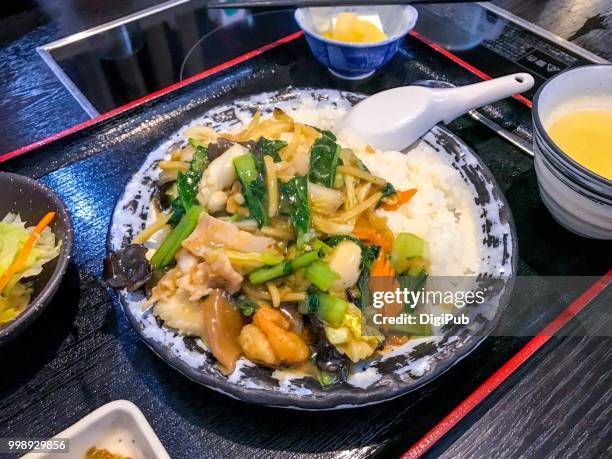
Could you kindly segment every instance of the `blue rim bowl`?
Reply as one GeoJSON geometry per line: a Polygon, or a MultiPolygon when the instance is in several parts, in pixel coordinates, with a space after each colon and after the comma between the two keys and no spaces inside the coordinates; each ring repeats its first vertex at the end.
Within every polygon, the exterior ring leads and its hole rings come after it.
{"type": "Polygon", "coordinates": [[[304,32],[308,44],[315,58],[330,70],[332,74],[344,79],[357,80],[369,77],[393,58],[405,37],[414,27],[417,21],[418,13],[416,9],[410,5],[384,6],[312,8],[300,8],[295,11],[295,20],[304,32]],[[390,37],[386,40],[373,43],[351,43],[341,42],[323,37],[314,24],[315,20],[313,14],[322,17],[333,17],[341,12],[346,11],[358,13],[379,13],[385,32],[390,37]]]}

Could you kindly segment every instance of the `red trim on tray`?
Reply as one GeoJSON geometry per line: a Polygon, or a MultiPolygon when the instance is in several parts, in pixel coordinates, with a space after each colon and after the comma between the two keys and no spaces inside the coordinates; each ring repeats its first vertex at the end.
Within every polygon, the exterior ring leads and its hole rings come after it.
{"type": "MultiPolygon", "coordinates": [[[[491,76],[475,67],[439,45],[422,36],[417,31],[411,30],[410,35],[426,44],[434,50],[440,53],[465,69],[484,80],[492,80],[491,76]]],[[[511,96],[531,109],[533,102],[521,95],[516,94],[516,95],[511,96]]]]}
{"type": "Polygon", "coordinates": [[[55,141],[126,111],[162,96],[204,78],[229,68],[266,52],[281,45],[292,41],[302,36],[304,32],[298,31],[254,50],[241,55],[228,61],[192,76],[186,79],[168,86],[116,108],[110,111],[61,131],[45,138],[7,153],[0,155],[0,163],[21,155],[55,141]]]}
{"type": "Polygon", "coordinates": [[[608,285],[612,284],[612,270],[610,270],[555,318],[511,358],[492,375],[469,396],[455,408],[406,452],[402,455],[400,459],[414,459],[420,457],[464,418],[469,413],[484,400],[521,366],[554,335],[605,289],[608,285]]]}

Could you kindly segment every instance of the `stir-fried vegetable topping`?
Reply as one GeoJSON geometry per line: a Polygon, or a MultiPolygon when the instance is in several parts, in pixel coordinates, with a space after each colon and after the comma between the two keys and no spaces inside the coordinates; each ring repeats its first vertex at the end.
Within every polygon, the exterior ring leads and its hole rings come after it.
{"type": "Polygon", "coordinates": [[[338,383],[344,382],[348,377],[350,363],[344,354],[340,352],[332,345],[327,340],[323,331],[317,351],[312,357],[312,361],[317,370],[317,378],[323,387],[326,387],[338,383]]]}
{"type": "MultiPolygon", "coordinates": [[[[371,276],[389,278],[389,286],[420,289],[429,274],[426,243],[415,234],[401,233],[396,238],[387,225],[387,211],[396,211],[411,200],[417,190],[397,191],[391,183],[371,173],[354,150],[341,146],[333,133],[298,122],[277,108],[269,118],[257,112],[241,132],[218,133],[206,126],[192,126],[184,132],[189,141],[173,147],[161,163],[155,219],[128,246],[110,256],[105,270],[110,285],[134,290],[146,284],[148,298],[145,304],[165,325],[206,341],[224,374],[231,371],[240,355],[271,368],[286,366],[305,367],[324,387],[347,380],[350,364],[372,356],[383,345],[379,330],[366,326],[366,307],[372,303],[372,289],[378,289],[371,276]]],[[[395,314],[397,308],[413,310],[411,304],[401,304],[385,312],[395,314]]],[[[426,332],[424,328],[414,327],[404,332],[414,334],[426,332]]]]}
{"type": "Polygon", "coordinates": [[[240,311],[243,316],[248,317],[252,316],[257,308],[257,305],[252,301],[245,297],[243,297],[239,299],[239,304],[238,304],[240,311]]]}
{"type": "Polygon", "coordinates": [[[358,290],[358,294],[355,298],[359,307],[364,310],[367,305],[371,304],[371,294],[369,285],[370,279],[370,270],[374,261],[378,255],[380,248],[377,246],[373,246],[365,244],[353,236],[349,235],[335,235],[337,236],[332,236],[326,240],[326,243],[331,246],[335,246],[342,241],[347,240],[353,241],[360,246],[362,250],[360,268],[360,275],[357,284],[358,290]]]}
{"type": "Polygon", "coordinates": [[[394,196],[390,196],[386,199],[383,198],[383,202],[381,206],[382,209],[388,211],[394,211],[404,204],[410,201],[412,197],[416,194],[417,190],[415,189],[410,189],[408,190],[396,192],[394,196]]]}
{"type": "Polygon", "coordinates": [[[356,222],[353,231],[353,235],[363,242],[366,242],[372,245],[378,246],[387,251],[391,250],[393,242],[393,238],[392,234],[389,235],[385,232],[381,231],[374,227],[370,221],[366,218],[360,217],[356,222]]]}

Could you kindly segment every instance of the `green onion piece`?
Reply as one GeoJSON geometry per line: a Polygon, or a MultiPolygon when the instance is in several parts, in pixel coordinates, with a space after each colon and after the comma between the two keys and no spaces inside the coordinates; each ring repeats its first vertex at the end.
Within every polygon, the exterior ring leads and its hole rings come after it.
{"type": "Polygon", "coordinates": [[[336,280],[340,278],[339,274],[332,270],[327,263],[320,261],[316,261],[306,268],[305,275],[308,280],[322,291],[327,291],[336,280]]]}
{"type": "Polygon", "coordinates": [[[348,303],[342,299],[331,295],[320,292],[310,296],[310,307],[318,318],[332,327],[336,327],[340,326],[348,308],[348,303]]]}
{"type": "Polygon", "coordinates": [[[263,283],[276,278],[286,276],[292,273],[298,269],[306,267],[318,260],[323,256],[322,252],[317,250],[306,252],[290,260],[288,260],[273,266],[265,266],[254,271],[249,274],[249,281],[255,285],[263,283]]]}
{"type": "Polygon", "coordinates": [[[186,212],[177,225],[170,233],[157,250],[151,259],[151,263],[154,268],[159,269],[168,266],[174,259],[175,254],[180,248],[182,243],[193,231],[196,227],[198,223],[200,215],[204,210],[201,206],[191,206],[186,212]]]}

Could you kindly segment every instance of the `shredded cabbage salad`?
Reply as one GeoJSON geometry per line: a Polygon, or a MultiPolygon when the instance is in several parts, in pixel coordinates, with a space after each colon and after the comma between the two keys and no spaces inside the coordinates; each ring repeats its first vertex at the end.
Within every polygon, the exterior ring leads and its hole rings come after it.
{"type": "MultiPolygon", "coordinates": [[[[32,283],[26,280],[41,273],[44,264],[59,256],[61,245],[61,240],[57,241],[55,236],[48,226],[42,232],[27,257],[26,261],[19,271],[14,274],[0,293],[0,327],[11,321],[25,309],[30,302],[33,290],[32,283]]],[[[0,222],[0,277],[9,268],[19,254],[28,238],[35,227],[28,227],[18,214],[8,213],[0,222]]]]}

